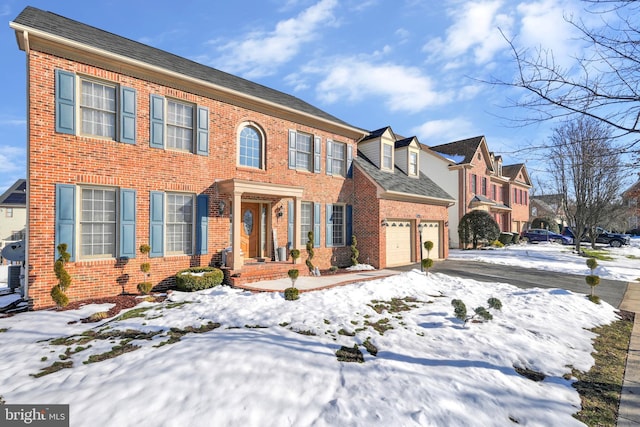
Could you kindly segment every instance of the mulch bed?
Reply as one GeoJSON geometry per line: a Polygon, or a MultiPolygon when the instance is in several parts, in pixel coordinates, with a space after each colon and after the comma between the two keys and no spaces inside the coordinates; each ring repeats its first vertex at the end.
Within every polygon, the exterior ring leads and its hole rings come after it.
{"type": "MultiPolygon", "coordinates": [[[[57,310],[63,311],[70,310],[74,310],[86,305],[93,304],[115,304],[107,312],[107,318],[113,317],[119,314],[123,310],[132,308],[146,300],[136,295],[118,295],[116,296],[90,299],[78,301],[70,303],[65,307],[57,310]]],[[[151,296],[155,302],[160,302],[166,298],[164,295],[162,296],[151,296]]],[[[90,321],[88,317],[81,320],[82,323],[86,323],[90,321]]]]}

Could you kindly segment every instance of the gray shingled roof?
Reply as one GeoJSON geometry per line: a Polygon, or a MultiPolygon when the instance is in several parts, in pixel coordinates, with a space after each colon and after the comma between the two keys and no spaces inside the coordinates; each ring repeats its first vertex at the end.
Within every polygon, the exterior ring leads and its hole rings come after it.
{"type": "Polygon", "coordinates": [[[429,148],[435,152],[453,156],[464,156],[464,160],[457,164],[462,164],[471,163],[480,143],[485,136],[477,136],[470,138],[436,146],[430,146],[429,148]]]}
{"type": "Polygon", "coordinates": [[[322,118],[338,124],[355,127],[298,98],[270,88],[221,71],[164,51],[88,25],[53,13],[28,6],[17,16],[13,22],[31,28],[128,58],[150,64],[154,66],[217,85],[251,96],[322,118]]]}
{"type": "Polygon", "coordinates": [[[385,126],[385,127],[372,131],[367,136],[363,137],[360,141],[361,142],[368,140],[377,138],[381,136],[386,130],[391,128],[389,126],[385,126]]]}
{"type": "Polygon", "coordinates": [[[436,184],[428,177],[421,172],[419,178],[409,178],[406,174],[396,167],[394,173],[391,173],[382,171],[367,159],[362,153],[358,152],[358,156],[354,160],[370,178],[386,191],[391,191],[420,196],[452,201],[456,201],[448,193],[436,184]]]}
{"type": "Polygon", "coordinates": [[[19,179],[8,189],[0,196],[0,205],[22,206],[26,207],[26,179],[19,179]]]}
{"type": "Polygon", "coordinates": [[[524,164],[520,163],[518,164],[510,165],[506,165],[502,167],[503,176],[505,176],[512,179],[513,180],[516,178],[518,173],[524,165],[524,164]]]}

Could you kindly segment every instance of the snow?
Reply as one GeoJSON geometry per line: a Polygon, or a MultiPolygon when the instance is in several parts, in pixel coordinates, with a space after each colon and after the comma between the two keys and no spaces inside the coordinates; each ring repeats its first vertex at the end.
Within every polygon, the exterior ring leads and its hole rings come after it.
{"type": "MultiPolygon", "coordinates": [[[[70,403],[71,426],[373,426],[501,426],[517,424],[525,426],[582,426],[572,415],[580,409],[580,397],[566,377],[572,367],[586,371],[593,365],[592,328],[616,320],[615,308],[605,303],[594,305],[584,295],[558,289],[522,289],[503,283],[485,283],[415,270],[382,279],[301,294],[298,301],[285,301],[282,293],[254,293],[223,287],[192,293],[172,292],[164,303],[142,303],[148,310],[139,316],[123,320],[106,319],[98,323],[75,322],[93,313],[107,310],[110,305],[87,305],[77,310],[28,312],[0,320],[2,360],[0,367],[0,392],[7,403],[70,403]],[[60,358],[68,346],[54,345],[50,339],[92,331],[129,329],[161,333],[148,340],[133,340],[141,349],[96,363],[83,364],[92,355],[109,351],[119,340],[92,340],[89,348],[69,356],[74,366],[36,379],[31,376],[60,358]],[[486,306],[490,296],[502,300],[502,311],[491,310],[495,319],[484,323],[464,323],[454,317],[451,299],[462,299],[471,313],[476,306],[486,306]],[[153,347],[168,339],[168,328],[200,327],[211,322],[220,323],[220,327],[205,333],[187,333],[176,343],[153,347]],[[378,313],[372,306],[398,298],[416,298],[409,311],[378,313]],[[364,354],[365,364],[339,362],[334,354],[341,346],[354,347],[356,343],[364,354]],[[546,374],[545,381],[535,382],[517,374],[514,367],[528,368],[546,374]],[[382,334],[370,326],[385,318],[391,327],[382,334]],[[361,344],[368,339],[379,349],[377,356],[370,355],[361,344]]],[[[565,246],[541,245],[516,245],[503,250],[453,251],[452,257],[473,259],[587,274],[584,258],[571,254],[565,246]]],[[[624,255],[640,256],[640,245],[614,250],[616,262],[600,262],[602,276],[623,277],[638,262],[624,255]]]]}

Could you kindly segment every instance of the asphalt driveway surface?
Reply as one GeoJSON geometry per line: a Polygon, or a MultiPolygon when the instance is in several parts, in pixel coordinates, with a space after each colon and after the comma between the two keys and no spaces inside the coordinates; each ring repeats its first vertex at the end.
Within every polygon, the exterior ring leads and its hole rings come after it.
{"type": "MultiPolygon", "coordinates": [[[[548,271],[531,269],[515,266],[510,266],[472,261],[448,259],[436,262],[430,271],[446,274],[451,276],[472,279],[479,281],[508,283],[521,288],[558,288],[586,294],[590,293],[590,287],[586,284],[584,276],[548,271]]],[[[595,289],[595,293],[603,300],[615,307],[619,308],[627,288],[628,282],[601,279],[600,283],[595,289]]],[[[414,268],[420,269],[419,263],[406,266],[387,268],[393,270],[408,271],[414,268]]]]}

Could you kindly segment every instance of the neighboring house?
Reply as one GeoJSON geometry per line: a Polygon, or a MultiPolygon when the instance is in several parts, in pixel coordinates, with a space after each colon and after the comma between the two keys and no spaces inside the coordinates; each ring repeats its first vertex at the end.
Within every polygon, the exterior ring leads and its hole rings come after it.
{"type": "Polygon", "coordinates": [[[28,7],[9,25],[15,30],[18,46],[27,55],[28,123],[28,217],[27,266],[29,273],[27,294],[37,309],[52,305],[50,290],[57,283],[54,273],[57,245],[65,242],[72,257],[67,267],[73,282],[67,293],[72,300],[135,292],[137,283],[144,280],[139,264],[151,262],[151,282],[162,287],[170,285],[176,272],[187,267],[225,264],[225,280],[234,285],[286,275],[292,261],[272,262],[285,248],[302,248],[298,267],[304,275],[308,231],[314,231],[315,265],[322,269],[350,264],[351,234],[359,239],[360,260],[378,266],[419,261],[419,236],[396,236],[399,242],[410,245],[407,255],[392,256],[383,220],[409,221],[406,230],[425,230],[425,237],[438,240],[437,256],[446,257],[446,207],[453,201],[413,165],[418,141],[393,143],[390,168],[386,157],[371,159],[376,137],[294,97],[174,55],[49,12],[28,7]],[[143,243],[152,247],[148,257],[138,251],[143,243]],[[353,160],[360,148],[368,158],[353,160]]]}
{"type": "Polygon", "coordinates": [[[450,243],[452,247],[459,247],[457,225],[462,217],[471,210],[478,209],[488,211],[499,225],[501,231],[520,233],[529,221],[529,191],[532,185],[525,164],[503,165],[501,156],[496,155],[490,151],[484,136],[478,136],[441,145],[428,147],[423,155],[427,160],[423,169],[436,183],[446,189],[454,181],[458,187],[456,209],[449,209],[449,220],[452,230],[450,243]],[[448,168],[450,172],[446,175],[430,173],[428,168],[432,166],[442,168],[442,158],[449,162],[448,168]]]}
{"type": "Polygon", "coordinates": [[[538,195],[530,197],[530,217],[532,222],[536,218],[547,218],[551,219],[557,223],[560,230],[562,230],[562,227],[567,225],[566,216],[562,207],[562,195],[558,194],[552,194],[550,195],[538,195]]]}
{"type": "Polygon", "coordinates": [[[380,268],[417,262],[428,256],[421,244],[427,240],[432,241],[434,246],[428,257],[433,259],[446,258],[448,254],[448,239],[449,229],[447,208],[455,203],[455,199],[435,183],[420,170],[420,145],[415,137],[398,138],[389,126],[373,132],[358,143],[358,154],[354,161],[354,182],[356,189],[354,204],[354,229],[363,231],[358,235],[358,245],[360,252],[360,259],[380,268]]]}
{"type": "Polygon", "coordinates": [[[624,205],[628,208],[627,230],[632,230],[640,228],[640,178],[639,180],[622,193],[622,197],[624,205]]]}
{"type": "Polygon", "coordinates": [[[0,196],[0,250],[9,243],[24,239],[27,215],[26,202],[26,179],[18,179],[15,183],[0,196]]]}

